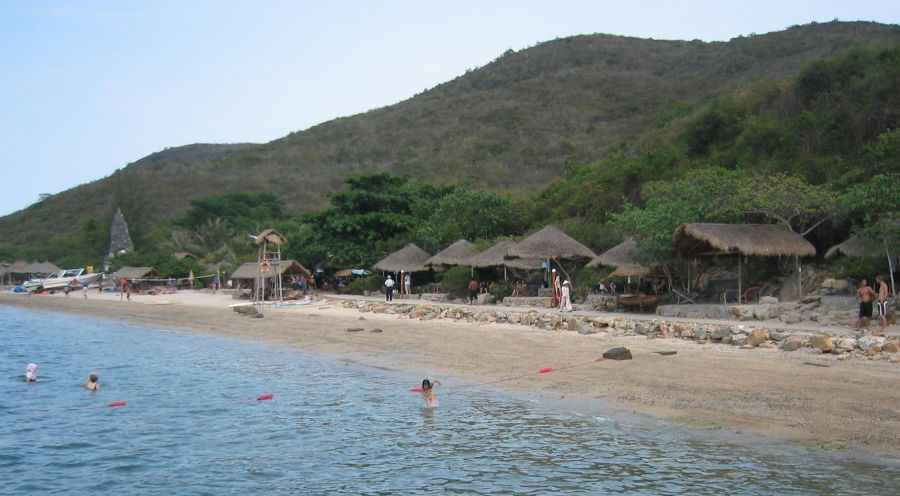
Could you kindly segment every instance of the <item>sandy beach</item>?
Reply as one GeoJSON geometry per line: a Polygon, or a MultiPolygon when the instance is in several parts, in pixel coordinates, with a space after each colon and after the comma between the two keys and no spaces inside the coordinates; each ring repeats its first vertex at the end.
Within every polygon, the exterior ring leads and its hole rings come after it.
{"type": "Polygon", "coordinates": [[[644,336],[620,337],[540,330],[512,324],[480,324],[437,320],[421,321],[390,314],[365,313],[333,304],[266,311],[264,319],[247,318],[226,307],[236,302],[229,295],[191,292],[160,296],[135,296],[131,302],[119,302],[119,295],[90,293],[86,301],[78,291],[70,296],[29,296],[0,293],[0,304],[39,311],[62,312],[161,328],[186,330],[263,341],[312,353],[352,360],[365,365],[407,371],[416,376],[447,377],[461,385],[494,382],[490,387],[534,393],[538,398],[598,401],[625,414],[633,412],[666,419],[678,425],[770,435],[825,449],[852,449],[900,458],[900,364],[869,361],[839,361],[830,355],[763,349],[740,350],[735,347],[673,339],[648,339],[644,336]],[[604,351],[617,346],[629,347],[635,359],[628,361],[597,360],[604,351]],[[560,369],[543,375],[536,372],[545,366],[560,369]],[[661,356],[658,351],[677,351],[674,355],[661,356]],[[362,328],[365,332],[348,332],[348,328],[362,328]]]}

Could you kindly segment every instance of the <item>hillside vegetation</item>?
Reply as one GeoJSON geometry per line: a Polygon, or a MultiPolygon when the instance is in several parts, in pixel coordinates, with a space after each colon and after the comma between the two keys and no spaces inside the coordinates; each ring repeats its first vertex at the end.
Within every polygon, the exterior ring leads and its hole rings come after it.
{"type": "MultiPolygon", "coordinates": [[[[658,167],[668,167],[665,178],[705,161],[729,168],[791,171],[817,184],[863,175],[857,160],[868,147],[884,146],[867,154],[887,153],[896,138],[871,136],[893,118],[891,113],[860,117],[853,100],[840,102],[849,113],[826,115],[830,110],[807,98],[829,83],[809,73],[801,90],[789,83],[807,63],[847,52],[853,45],[896,46],[900,43],[898,26],[837,22],[796,27],[781,32],[737,38],[723,43],[647,40],[605,35],[578,36],[550,41],[519,52],[507,52],[491,63],[398,104],[325,123],[266,144],[196,145],[169,149],[141,159],[103,179],[60,193],[0,220],[5,249],[25,256],[56,259],[72,253],[71,245],[92,219],[106,226],[116,206],[122,207],[138,246],[157,245],[169,235],[165,223],[183,217],[192,201],[214,194],[242,191],[272,193],[283,205],[286,214],[310,213],[328,205],[327,193],[342,189],[347,176],[384,171],[436,184],[449,181],[469,183],[475,188],[516,194],[520,198],[543,190],[564,175],[563,181],[545,192],[530,222],[596,216],[595,228],[580,227],[592,242],[599,244],[607,216],[621,207],[623,196],[640,204],[640,184],[656,176],[658,167]],[[797,115],[791,118],[791,138],[781,138],[781,121],[768,119],[785,105],[800,105],[818,121],[797,115]],[[610,191],[565,191],[588,177],[597,184],[611,185],[610,191]],[[828,121],[851,121],[851,126],[832,132],[828,121]],[[850,129],[854,134],[835,140],[827,136],[850,129]],[[834,152],[839,150],[844,166],[835,165],[834,152]],[[828,166],[822,177],[815,177],[822,163],[828,166]],[[854,155],[843,155],[848,144],[854,155]],[[859,121],[874,116],[877,122],[859,121]]],[[[864,99],[890,93],[891,88],[858,88],[849,84],[864,99]]]]}

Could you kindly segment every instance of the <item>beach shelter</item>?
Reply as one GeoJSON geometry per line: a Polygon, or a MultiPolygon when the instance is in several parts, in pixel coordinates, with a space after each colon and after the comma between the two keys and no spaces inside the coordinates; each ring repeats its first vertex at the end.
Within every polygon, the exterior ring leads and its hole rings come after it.
{"type": "Polygon", "coordinates": [[[392,253],[375,264],[373,268],[386,272],[423,272],[431,270],[426,264],[431,257],[428,253],[423,250],[413,243],[409,243],[403,248],[392,253]]]}
{"type": "Polygon", "coordinates": [[[46,261],[44,262],[36,262],[29,264],[27,268],[30,274],[35,275],[40,275],[44,276],[58,272],[63,269],[50,262],[46,261]]]}
{"type": "Polygon", "coordinates": [[[452,266],[461,265],[466,265],[469,258],[475,253],[474,246],[468,241],[464,239],[460,239],[428,259],[424,264],[435,270],[444,270],[452,266]]]}
{"type": "Polygon", "coordinates": [[[473,255],[463,264],[474,268],[483,268],[504,267],[504,279],[507,279],[506,268],[529,270],[541,269],[543,265],[541,260],[537,258],[532,259],[522,258],[507,258],[507,254],[510,248],[516,243],[511,240],[503,240],[483,251],[473,255]]]}
{"type": "Polygon", "coordinates": [[[652,270],[643,266],[639,261],[642,257],[643,252],[638,248],[637,244],[633,239],[629,238],[599,255],[588,263],[586,267],[593,268],[603,266],[623,269],[618,274],[638,275],[641,276],[649,274],[652,270]]]}
{"type": "Polygon", "coordinates": [[[156,279],[160,279],[164,277],[162,273],[151,267],[138,267],[126,266],[119,269],[113,273],[113,277],[117,280],[124,279],[132,280],[149,279],[149,278],[156,279]]]}
{"type": "Polygon", "coordinates": [[[877,243],[873,240],[856,236],[852,236],[843,242],[833,246],[827,250],[824,259],[831,260],[843,256],[850,258],[860,259],[869,258],[877,258],[881,256],[877,243]]]}
{"type": "Polygon", "coordinates": [[[282,276],[304,275],[309,278],[310,272],[296,260],[287,260],[282,260],[274,266],[268,271],[264,272],[260,271],[260,264],[256,262],[248,262],[241,265],[231,274],[230,278],[234,280],[255,280],[259,277],[273,277],[277,272],[282,276]]]}
{"type": "Polygon", "coordinates": [[[729,224],[707,223],[688,223],[680,226],[674,232],[674,245],[676,252],[685,257],[695,257],[728,254],[737,255],[739,259],[738,268],[738,294],[742,295],[741,257],[756,256],[768,257],[775,256],[794,256],[798,269],[798,279],[800,275],[800,257],[816,255],[816,251],[813,245],[800,235],[775,225],[767,224],[729,224]]]}
{"type": "Polygon", "coordinates": [[[507,256],[513,258],[540,259],[565,260],[573,260],[577,261],[590,260],[596,257],[592,250],[552,225],[548,225],[539,231],[512,245],[507,252],[507,256]]]}

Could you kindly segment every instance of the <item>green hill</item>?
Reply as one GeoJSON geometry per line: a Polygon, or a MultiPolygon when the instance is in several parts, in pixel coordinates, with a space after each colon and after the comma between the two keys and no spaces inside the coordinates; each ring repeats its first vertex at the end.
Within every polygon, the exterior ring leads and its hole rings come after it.
{"type": "Polygon", "coordinates": [[[285,203],[288,213],[303,213],[326,205],[325,194],[340,187],[345,176],[365,172],[386,171],[432,182],[455,180],[494,190],[535,193],[550,185],[575,164],[598,163],[625,143],[661,134],[661,125],[689,114],[716,98],[729,95],[750,82],[791,79],[809,62],[842,53],[858,43],[900,46],[900,27],[871,23],[830,23],[794,27],[780,32],[736,38],[727,42],[663,41],[604,35],[577,36],[546,42],[518,52],[508,51],[491,63],[395,105],[324,123],[265,144],[191,145],[158,152],[126,166],[106,178],[65,191],[0,219],[1,242],[25,247],[77,229],[89,217],[107,222],[118,205],[122,208],[138,244],[154,227],[183,215],[193,198],[233,191],[271,191],[285,203]]]}

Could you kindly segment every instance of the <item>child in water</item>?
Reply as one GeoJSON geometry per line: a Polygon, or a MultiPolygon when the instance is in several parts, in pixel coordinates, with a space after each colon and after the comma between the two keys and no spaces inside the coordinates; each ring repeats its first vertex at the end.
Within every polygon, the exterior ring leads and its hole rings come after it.
{"type": "Polygon", "coordinates": [[[441,385],[440,381],[435,379],[431,381],[428,379],[424,379],[422,382],[422,397],[427,407],[438,407],[438,401],[435,394],[433,389],[435,385],[441,385]]]}
{"type": "Polygon", "coordinates": [[[100,385],[98,381],[98,376],[96,372],[92,372],[89,376],[89,380],[84,383],[85,388],[89,390],[95,391],[100,389],[100,385]]]}

